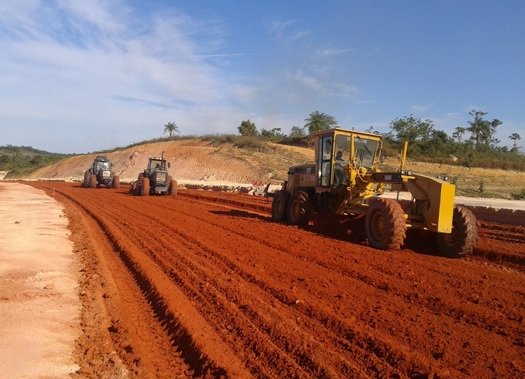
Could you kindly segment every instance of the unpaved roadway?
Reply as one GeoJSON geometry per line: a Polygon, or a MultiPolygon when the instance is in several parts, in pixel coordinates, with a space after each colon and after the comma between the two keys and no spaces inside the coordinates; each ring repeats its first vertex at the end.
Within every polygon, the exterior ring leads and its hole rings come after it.
{"type": "Polygon", "coordinates": [[[481,223],[483,235],[473,257],[454,260],[436,256],[432,235],[411,235],[405,249],[397,252],[379,251],[366,246],[357,227],[350,234],[349,225],[325,222],[303,228],[271,223],[269,216],[270,204],[267,199],[199,191],[179,191],[178,197],[135,197],[128,195],[124,189],[83,189],[77,184],[39,182],[31,185],[44,189],[67,208],[75,251],[83,267],[80,282],[83,311],[81,319],[82,332],[75,351],[79,377],[257,377],[296,378],[317,377],[412,377],[416,378],[525,377],[525,239],[523,227],[481,223]]]}
{"type": "Polygon", "coordinates": [[[65,377],[79,369],[73,354],[76,340],[81,334],[80,323],[80,303],[78,295],[79,266],[73,253],[73,245],[69,238],[68,221],[63,212],[63,206],[40,190],[25,185],[13,183],[0,183],[0,378],[46,378],[65,377]]]}

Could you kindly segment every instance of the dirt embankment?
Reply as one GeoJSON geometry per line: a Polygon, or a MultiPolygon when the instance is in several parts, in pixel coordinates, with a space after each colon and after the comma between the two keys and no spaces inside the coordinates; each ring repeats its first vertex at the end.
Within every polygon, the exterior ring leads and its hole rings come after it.
{"type": "Polygon", "coordinates": [[[147,167],[148,158],[154,156],[161,156],[162,152],[171,164],[170,174],[179,181],[195,180],[204,181],[224,181],[236,183],[251,183],[258,180],[267,181],[274,179],[284,180],[289,166],[307,162],[313,158],[303,153],[310,153],[309,149],[287,149],[274,144],[268,144],[262,152],[254,148],[238,148],[228,143],[216,145],[212,142],[196,139],[168,141],[146,144],[109,153],[99,154],[88,154],[69,158],[56,164],[35,171],[23,179],[52,179],[79,180],[83,177],[84,171],[90,167],[94,158],[98,155],[106,155],[112,163],[115,171],[124,180],[135,180],[140,172],[147,167]]]}
{"type": "MultiPolygon", "coordinates": [[[[97,283],[86,300],[95,299],[105,310],[97,321],[85,317],[86,331],[96,331],[97,324],[107,334],[116,354],[114,361],[122,361],[131,377],[148,377],[178,375],[248,377],[325,377],[329,378],[398,377],[468,378],[473,377],[523,377],[525,346],[525,270],[523,228],[483,223],[484,233],[472,257],[454,260],[434,256],[434,240],[412,236],[402,251],[386,252],[368,248],[357,234],[349,233],[348,225],[336,224],[301,228],[270,222],[269,203],[263,198],[198,191],[180,191],[177,197],[131,197],[125,190],[83,189],[75,183],[33,183],[65,204],[87,232],[76,244],[96,266],[86,266],[87,283],[97,283]]],[[[77,351],[82,374],[109,374],[110,362],[90,359],[101,349],[109,349],[85,338],[77,351]]]]}

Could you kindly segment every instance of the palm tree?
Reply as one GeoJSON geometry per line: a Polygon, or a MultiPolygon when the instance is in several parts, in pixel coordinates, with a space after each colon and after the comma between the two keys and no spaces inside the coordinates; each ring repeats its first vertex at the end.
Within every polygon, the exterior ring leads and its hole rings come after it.
{"type": "Polygon", "coordinates": [[[473,110],[468,113],[474,118],[473,121],[469,121],[469,126],[466,130],[472,133],[471,140],[473,140],[477,146],[487,142],[490,131],[489,125],[488,125],[487,121],[482,118],[487,113],[485,112],[473,110]]]}
{"type": "Polygon", "coordinates": [[[164,133],[169,132],[170,136],[171,138],[173,134],[174,133],[178,133],[179,131],[178,126],[174,123],[176,122],[169,122],[164,125],[164,133]]]}
{"type": "Polygon", "coordinates": [[[520,140],[521,140],[521,136],[517,133],[512,133],[508,138],[512,140],[513,142],[513,146],[511,150],[513,152],[517,151],[518,150],[517,141],[520,140]]]}
{"type": "Polygon", "coordinates": [[[329,115],[325,113],[322,113],[318,111],[313,111],[315,112],[310,113],[309,117],[305,119],[306,123],[303,127],[308,128],[309,133],[313,133],[319,131],[329,129],[333,127],[337,126],[337,122],[334,117],[329,115]]]}
{"type": "Polygon", "coordinates": [[[456,126],[455,131],[452,135],[452,137],[458,141],[458,143],[461,143],[462,141],[462,137],[464,133],[465,135],[466,129],[467,128],[461,127],[457,127],[456,126]]]}
{"type": "Polygon", "coordinates": [[[484,144],[486,145],[500,142],[494,138],[494,134],[497,127],[503,123],[500,120],[496,119],[489,121],[482,118],[488,113],[476,110],[473,110],[468,113],[475,118],[473,121],[469,121],[470,127],[466,128],[466,130],[472,133],[471,140],[473,140],[477,146],[484,144]]]}

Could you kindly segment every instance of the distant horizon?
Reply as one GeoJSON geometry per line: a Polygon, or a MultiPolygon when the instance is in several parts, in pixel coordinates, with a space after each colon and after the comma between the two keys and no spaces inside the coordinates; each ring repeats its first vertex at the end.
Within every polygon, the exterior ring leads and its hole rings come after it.
{"type": "Polygon", "coordinates": [[[33,146],[45,151],[68,154],[72,152],[107,150],[145,140],[162,137],[163,124],[176,121],[182,135],[236,134],[241,121],[251,119],[260,130],[278,128],[287,135],[293,126],[302,127],[310,113],[317,110],[333,116],[342,127],[365,130],[372,126],[382,133],[389,132],[389,122],[409,115],[433,121],[435,129],[445,131],[450,137],[456,127],[467,127],[472,108],[486,112],[488,121],[496,118],[502,121],[496,132],[502,146],[511,146],[510,135],[517,132],[523,139],[517,143],[523,152],[525,136],[525,109],[522,104],[525,91],[525,22],[525,3],[517,0],[471,2],[443,1],[385,1],[369,2],[330,0],[322,2],[292,0],[288,1],[242,2],[227,0],[214,4],[204,1],[153,1],[119,0],[109,2],[64,0],[51,2],[35,0],[31,2],[5,2],[0,5],[0,40],[3,50],[0,60],[0,145],[33,146]]]}

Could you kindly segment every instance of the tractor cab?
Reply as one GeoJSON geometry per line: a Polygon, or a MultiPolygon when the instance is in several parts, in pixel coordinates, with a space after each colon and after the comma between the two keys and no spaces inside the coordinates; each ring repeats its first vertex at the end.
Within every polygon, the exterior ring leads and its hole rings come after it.
{"type": "Polygon", "coordinates": [[[93,167],[92,165],[93,171],[94,173],[98,173],[100,171],[110,171],[112,167],[112,166],[108,159],[104,156],[97,156],[93,162],[93,167]]]}
{"type": "Polygon", "coordinates": [[[147,170],[148,173],[151,173],[155,171],[166,171],[168,166],[170,166],[166,159],[162,158],[152,157],[153,158],[149,158],[147,170]]]}

